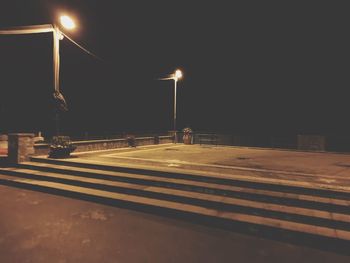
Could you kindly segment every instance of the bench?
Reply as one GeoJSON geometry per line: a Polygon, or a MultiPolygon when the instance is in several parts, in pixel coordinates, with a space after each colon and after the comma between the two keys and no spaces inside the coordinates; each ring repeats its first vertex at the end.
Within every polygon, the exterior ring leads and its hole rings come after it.
{"type": "Polygon", "coordinates": [[[200,145],[205,144],[218,145],[218,136],[215,134],[197,134],[197,137],[200,145]]]}

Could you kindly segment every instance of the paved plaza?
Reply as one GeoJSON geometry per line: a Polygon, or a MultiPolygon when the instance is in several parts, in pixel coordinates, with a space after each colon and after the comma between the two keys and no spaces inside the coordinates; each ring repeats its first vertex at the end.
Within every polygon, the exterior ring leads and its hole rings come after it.
{"type": "Polygon", "coordinates": [[[231,232],[174,219],[78,200],[43,193],[8,187],[0,185],[0,194],[1,198],[0,207],[1,212],[0,223],[0,263],[21,263],[25,262],[40,263],[75,263],[79,262],[92,263],[138,263],[142,262],[157,263],[169,262],[208,263],[254,262],[277,263],[313,262],[322,263],[349,263],[350,257],[329,252],[231,232]]]}
{"type": "MultiPolygon", "coordinates": [[[[0,219],[0,263],[19,262],[51,262],[55,263],[82,262],[208,262],[308,262],[350,262],[350,257],[345,253],[305,246],[302,242],[293,243],[254,235],[254,227],[249,235],[234,231],[166,215],[148,213],[63,195],[54,192],[43,192],[28,188],[15,187],[4,184],[0,186],[0,210],[2,211],[0,219]]],[[[210,177],[240,179],[253,182],[320,189],[330,189],[346,193],[350,193],[350,155],[345,154],[290,151],[252,148],[173,144],[142,146],[94,152],[74,153],[72,158],[61,160],[68,163],[93,164],[137,169],[169,172],[210,177]]],[[[65,171],[73,170],[87,173],[89,169],[66,166],[65,171]]],[[[38,182],[38,179],[25,178],[16,180],[23,183],[38,182]]],[[[47,163],[38,163],[42,168],[51,169],[56,165],[47,163]]],[[[147,187],[139,185],[135,189],[156,190],[155,186],[147,187]]],[[[15,170],[4,168],[3,170],[18,173],[27,171],[23,168],[15,170]]],[[[47,173],[33,170],[38,176],[47,173]]],[[[100,172],[106,175],[116,173],[111,171],[100,172]]],[[[53,186],[54,182],[48,181],[44,183],[53,186]]],[[[317,197],[323,202],[329,202],[324,198],[317,197]]],[[[342,200],[333,199],[338,202],[347,202],[342,200]]],[[[264,191],[247,189],[245,191],[264,191]]],[[[3,179],[13,177],[6,175],[3,179]]],[[[148,174],[143,177],[153,177],[148,174]]],[[[271,203],[266,206],[272,208],[271,203]]],[[[123,183],[112,182],[119,185],[123,183]]]]}
{"type": "Polygon", "coordinates": [[[234,175],[257,178],[259,180],[272,179],[276,181],[280,180],[284,180],[291,184],[294,182],[306,183],[308,185],[313,184],[340,189],[350,189],[350,154],[333,153],[323,152],[308,152],[285,150],[238,147],[189,145],[180,144],[168,144],[156,146],[147,146],[132,148],[123,148],[99,152],[73,154],[77,158],[72,158],[71,161],[98,163],[102,163],[119,166],[136,167],[169,171],[181,171],[191,173],[204,173],[208,174],[213,173],[227,176],[234,175]]]}

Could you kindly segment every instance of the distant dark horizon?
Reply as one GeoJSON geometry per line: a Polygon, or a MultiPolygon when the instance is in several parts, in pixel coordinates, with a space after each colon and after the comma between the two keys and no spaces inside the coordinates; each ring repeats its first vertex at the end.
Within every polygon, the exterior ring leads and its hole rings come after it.
{"type": "MultiPolygon", "coordinates": [[[[259,2],[227,5],[223,3],[197,4],[187,1],[174,3],[170,1],[135,3],[104,1],[13,1],[2,2],[0,13],[0,27],[53,23],[57,10],[67,10],[79,20],[77,32],[66,33],[100,57],[101,62],[83,52],[66,39],[61,41],[61,90],[67,100],[70,111],[62,115],[61,131],[68,135],[118,133],[133,131],[167,131],[173,129],[173,81],[161,81],[157,79],[167,76],[179,67],[184,73],[184,79],[178,82],[177,113],[177,130],[190,126],[193,130],[212,131],[234,134],[335,134],[344,135],[350,133],[348,92],[349,86],[349,42],[346,35],[347,17],[344,13],[345,7],[335,4],[296,4],[271,4],[259,2]]],[[[52,40],[50,34],[0,37],[1,94],[0,99],[0,132],[15,131],[39,131],[52,135],[55,131],[52,92],[52,40]]]]}

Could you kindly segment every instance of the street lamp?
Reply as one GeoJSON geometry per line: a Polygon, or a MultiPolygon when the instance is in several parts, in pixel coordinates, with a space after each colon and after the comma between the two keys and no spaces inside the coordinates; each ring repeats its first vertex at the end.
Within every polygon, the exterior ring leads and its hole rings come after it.
{"type": "Polygon", "coordinates": [[[169,76],[171,77],[163,78],[159,79],[162,80],[174,80],[174,115],[173,120],[174,138],[175,136],[174,140],[175,144],[177,142],[177,138],[176,123],[176,106],[177,88],[177,84],[178,80],[182,78],[183,74],[182,74],[181,70],[177,69],[174,73],[169,76]]]}
{"type": "MultiPolygon", "coordinates": [[[[56,101],[57,105],[55,120],[56,120],[56,136],[59,136],[60,132],[59,123],[59,111],[64,111],[62,112],[68,111],[67,104],[60,90],[59,73],[60,62],[59,45],[59,41],[63,39],[65,34],[61,31],[57,25],[53,25],[53,38],[54,42],[53,47],[53,52],[54,60],[53,58],[54,68],[54,97],[56,101]]],[[[60,18],[60,24],[66,29],[71,30],[76,27],[74,21],[70,17],[66,15],[62,15],[60,18]]]]}
{"type": "MultiPolygon", "coordinates": [[[[63,39],[65,35],[64,33],[60,31],[59,27],[55,24],[46,24],[42,25],[37,25],[23,26],[4,29],[0,29],[0,35],[12,35],[27,34],[44,33],[53,32],[53,71],[54,79],[53,77],[54,91],[54,97],[58,105],[58,109],[62,111],[68,111],[67,107],[66,102],[63,96],[60,92],[59,83],[59,67],[60,63],[59,50],[59,41],[63,39]]],[[[69,30],[74,29],[75,25],[74,21],[66,15],[62,15],[60,18],[60,22],[63,27],[69,30]]],[[[57,112],[56,117],[56,134],[59,135],[58,114],[57,112]]]]}
{"type": "Polygon", "coordinates": [[[62,15],[60,18],[61,25],[67,29],[70,30],[74,29],[76,26],[74,22],[70,17],[66,15],[62,15]]]}

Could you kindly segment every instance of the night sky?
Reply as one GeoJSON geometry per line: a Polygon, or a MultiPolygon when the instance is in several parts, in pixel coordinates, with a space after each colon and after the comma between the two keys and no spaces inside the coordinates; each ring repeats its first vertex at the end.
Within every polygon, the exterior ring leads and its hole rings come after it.
{"type": "MultiPolygon", "coordinates": [[[[288,1],[230,1],[127,1],[87,0],[53,1],[30,1],[2,0],[0,4],[0,27],[54,23],[60,11],[72,15],[78,22],[78,28],[73,32],[63,31],[103,60],[98,60],[82,51],[66,39],[61,41],[61,90],[68,103],[69,111],[62,116],[61,130],[68,135],[117,133],[128,131],[165,131],[173,129],[173,81],[159,81],[158,78],[165,77],[179,67],[184,73],[184,79],[178,82],[177,115],[177,128],[188,126],[195,130],[240,134],[346,134],[350,132],[349,73],[349,21],[345,6],[328,1],[288,1]]],[[[54,130],[52,91],[52,35],[48,34],[15,36],[0,36],[0,131],[41,131],[46,135],[52,134],[54,130]]]]}

